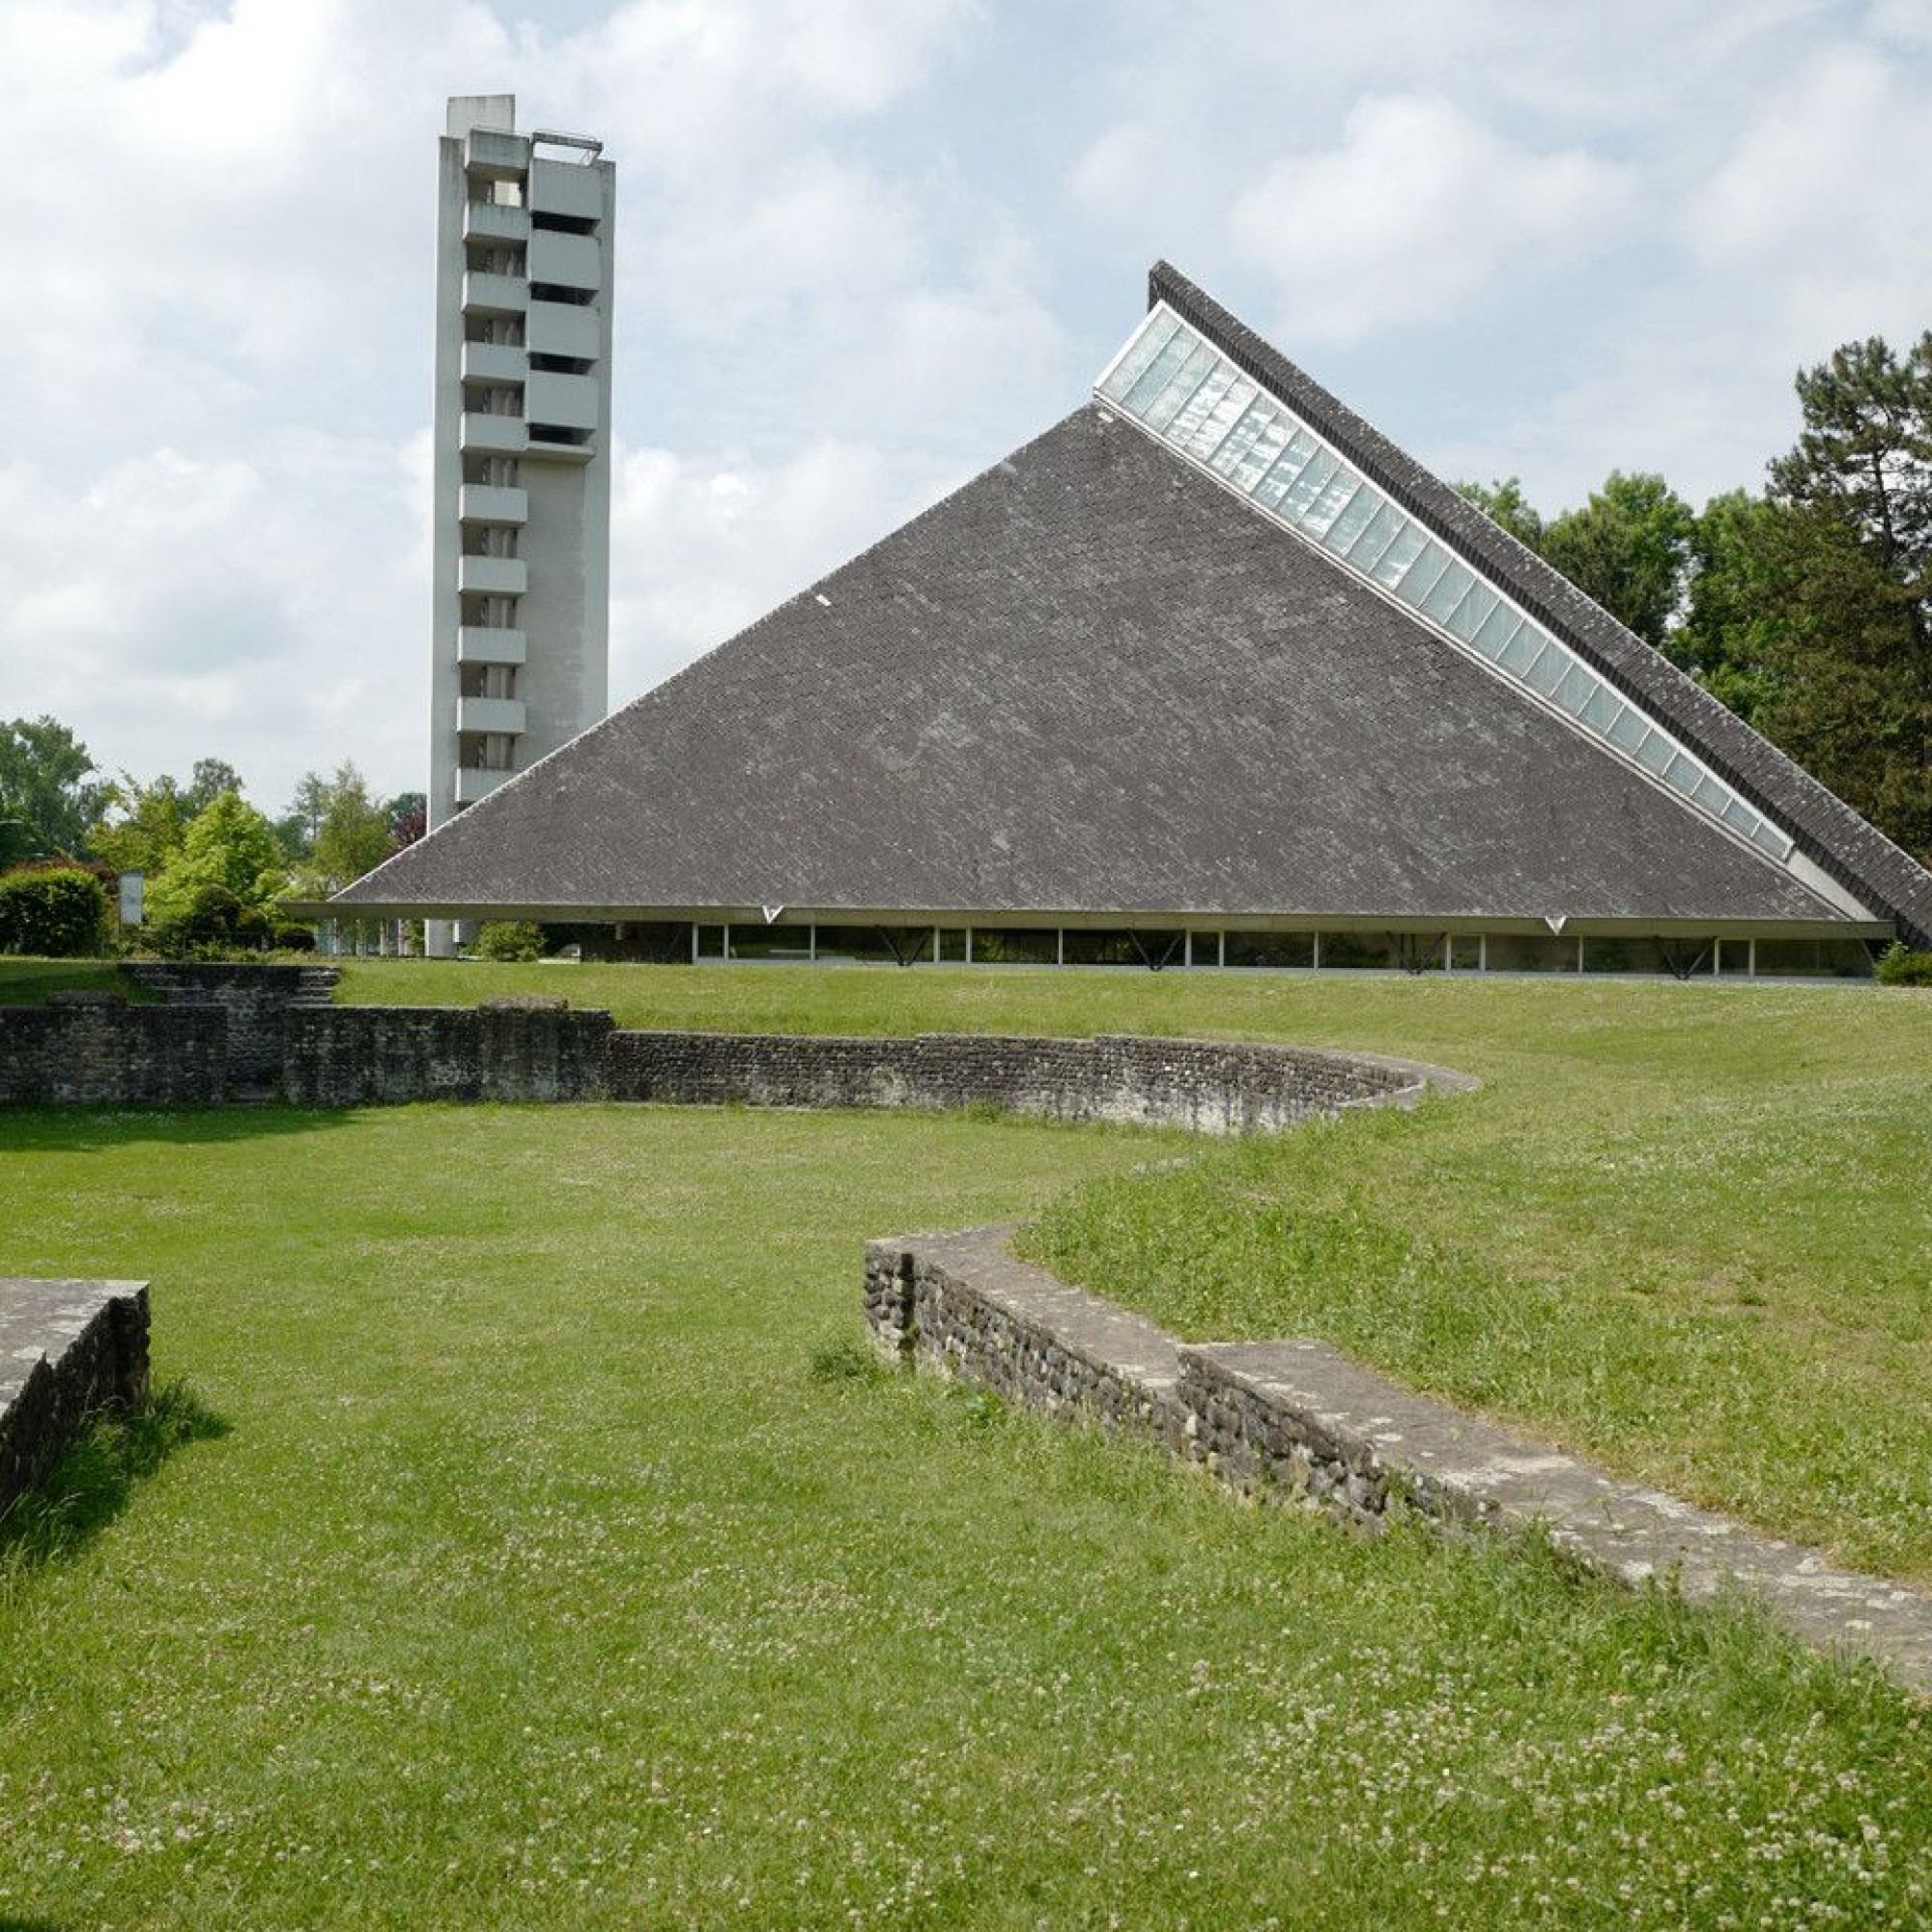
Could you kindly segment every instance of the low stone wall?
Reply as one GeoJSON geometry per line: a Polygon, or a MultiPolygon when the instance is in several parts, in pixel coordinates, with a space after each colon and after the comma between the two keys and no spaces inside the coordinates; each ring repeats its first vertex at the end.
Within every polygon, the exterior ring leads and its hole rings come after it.
{"type": "Polygon", "coordinates": [[[397,1008],[292,1009],[288,1014],[282,1082],[287,1097],[296,1104],[327,1108],[433,1100],[476,1101],[581,1101],[606,1098],[605,1060],[612,1033],[611,1015],[602,1010],[569,1011],[562,1003],[504,1002],[472,1009],[397,1008]]]}
{"type": "Polygon", "coordinates": [[[228,1021],[221,1009],[212,1007],[131,1007],[109,995],[53,994],[45,1007],[0,1007],[0,1104],[66,1104],[113,1107],[213,1105],[224,1098],[228,1078],[228,1021]]]}
{"type": "Polygon", "coordinates": [[[1293,1046],[1116,1036],[1088,1038],[936,1035],[901,1038],[617,1031],[608,1011],[571,1011],[561,997],[489,1001],[479,1008],[336,1008],[326,1003],[329,969],[251,966],[128,968],[168,1004],[131,1008],[109,994],[55,994],[45,1009],[0,1009],[0,1100],[119,1105],[186,1105],[283,1094],[298,1105],[335,1107],[431,1100],[619,1101],[831,1108],[982,1106],[1062,1120],[1174,1126],[1213,1134],[1272,1130],[1355,1106],[1411,1105],[1426,1090],[1472,1087],[1464,1076],[1411,1063],[1293,1046]]]}
{"type": "Polygon", "coordinates": [[[98,1413],[134,1405],[145,1397],[149,1383],[149,1301],[146,1282],[0,1279],[0,1512],[43,1476],[64,1446],[98,1413]]]}
{"type": "Polygon", "coordinates": [[[992,1036],[922,1036],[910,1038],[749,1036],[626,1031],[611,1035],[609,1057],[609,1096],[613,1099],[693,1104],[943,1109],[988,1103],[1005,1111],[1061,1119],[1179,1126],[1217,1134],[1282,1128],[1315,1116],[1365,1104],[1412,1104],[1431,1085],[1453,1089],[1474,1085],[1464,1077],[1416,1064],[1302,1048],[1181,1039],[1116,1037],[1071,1039],[992,1036]]]}
{"type": "Polygon", "coordinates": [[[923,1237],[916,1244],[875,1241],[866,1251],[866,1314],[873,1337],[896,1360],[919,1360],[989,1388],[1008,1401],[1052,1413],[1079,1413],[1150,1432],[1179,1451],[1184,1444],[1184,1418],[1176,1396],[1180,1368],[1176,1344],[1150,1320],[1067,1286],[1013,1258],[1006,1247],[1006,1229],[985,1229],[959,1236],[923,1237]]]}
{"type": "Polygon", "coordinates": [[[123,976],[171,1006],[216,1006],[228,1016],[227,1069],[229,1082],[242,1090],[271,1090],[280,1084],[289,1011],[299,1007],[326,1007],[340,971],[334,967],[240,963],[184,963],[128,962],[119,969],[123,976]]]}
{"type": "Polygon", "coordinates": [[[1664,1579],[1694,1603],[1741,1590],[1756,1596],[1774,1617],[1809,1643],[1871,1654],[1918,1690],[1932,1692],[1932,1598],[1894,1583],[1835,1569],[1816,1552],[1754,1534],[1732,1520],[1615,1478],[1589,1462],[1538,1445],[1366,1370],[1319,1341],[1182,1346],[1151,1322],[1013,1259],[1001,1229],[869,1244],[864,1296],[869,1330],[890,1356],[973,1380],[1015,1403],[1050,1413],[1077,1413],[1151,1435],[1248,1495],[1310,1504],[1361,1527],[1378,1527],[1396,1499],[1445,1529],[1538,1529],[1585,1567],[1632,1585],[1664,1579]]]}

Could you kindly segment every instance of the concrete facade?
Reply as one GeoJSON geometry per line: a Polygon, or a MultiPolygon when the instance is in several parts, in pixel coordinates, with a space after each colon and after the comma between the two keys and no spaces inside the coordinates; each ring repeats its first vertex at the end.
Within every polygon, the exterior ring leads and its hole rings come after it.
{"type": "MultiPolygon", "coordinates": [[[[427,818],[432,831],[604,717],[608,704],[608,643],[611,314],[614,171],[593,139],[517,128],[514,96],[453,97],[440,149],[435,370],[431,734],[427,818]]],[[[454,951],[451,923],[432,920],[426,941],[432,954],[454,951]]]]}

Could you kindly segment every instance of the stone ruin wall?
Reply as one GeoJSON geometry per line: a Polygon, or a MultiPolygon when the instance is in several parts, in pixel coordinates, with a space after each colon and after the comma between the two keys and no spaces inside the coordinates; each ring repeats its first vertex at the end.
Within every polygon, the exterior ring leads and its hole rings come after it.
{"type": "Polygon", "coordinates": [[[1458,1086],[1460,1077],[1401,1062],[1291,1046],[1110,1036],[1085,1039],[950,1035],[867,1038],[618,1030],[606,1010],[572,1010],[561,998],[493,1000],[474,1008],[356,1008],[327,1005],[328,976],[304,968],[138,968],[129,975],[167,1003],[133,1007],[112,993],[53,994],[45,1008],[0,1008],[0,1103],[183,1107],[279,1095],[298,1105],[329,1108],[421,1101],[623,1101],[769,1106],[946,1109],[980,1105],[1051,1119],[1174,1126],[1213,1134],[1270,1130],[1357,1105],[1410,1104],[1429,1085],[1458,1086]]]}

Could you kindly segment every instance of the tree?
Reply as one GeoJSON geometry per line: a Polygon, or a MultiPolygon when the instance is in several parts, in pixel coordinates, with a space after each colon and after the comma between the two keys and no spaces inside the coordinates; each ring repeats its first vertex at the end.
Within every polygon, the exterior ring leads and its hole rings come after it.
{"type": "Polygon", "coordinates": [[[1880,337],[1842,346],[1827,362],[1798,374],[1794,382],[1804,418],[1796,447],[1770,465],[1774,499],[1823,508],[1853,528],[1875,561],[1913,590],[1913,622],[1921,635],[1928,629],[1925,575],[1932,558],[1932,331],[1928,331],[1901,361],[1880,337]]]}
{"type": "Polygon", "coordinates": [[[1757,726],[1835,793],[1911,852],[1932,858],[1932,765],[1927,762],[1932,692],[1913,619],[1911,589],[1882,566],[1853,526],[1822,506],[1777,504],[1758,534],[1762,608],[1758,634],[1767,685],[1753,716],[1757,726]]]}
{"type": "Polygon", "coordinates": [[[424,838],[427,828],[427,801],[424,793],[412,791],[396,795],[384,808],[386,814],[392,848],[398,850],[424,838]]]}
{"type": "Polygon", "coordinates": [[[1764,507],[1735,523],[1739,563],[1718,587],[1733,607],[1722,622],[1725,660],[1756,667],[1753,723],[1816,777],[1909,850],[1932,856],[1932,332],[1900,358],[1879,338],[1849,344],[1795,380],[1804,421],[1797,444],[1770,466],[1771,488],[1764,507]]]}
{"type": "Polygon", "coordinates": [[[148,897],[149,920],[165,935],[173,927],[194,945],[233,945],[267,937],[276,901],[288,891],[282,850],[266,819],[231,791],[218,795],[188,826],[180,856],[165,871],[148,897]]]}
{"type": "Polygon", "coordinates": [[[1785,512],[1766,499],[1738,489],[1711,499],[1696,522],[1691,540],[1691,570],[1686,613],[1667,640],[1668,654],[1736,714],[1752,723],[1776,685],[1768,615],[1775,603],[1769,572],[1776,541],[1775,526],[1785,512]]]}
{"type": "Polygon", "coordinates": [[[328,783],[316,772],[308,771],[298,780],[287,814],[276,823],[276,831],[290,859],[307,859],[312,855],[328,802],[328,783]]]}
{"type": "Polygon", "coordinates": [[[104,787],[87,781],[97,766],[71,731],[49,715],[33,720],[18,719],[0,724],[0,820],[18,820],[35,851],[50,853],[84,853],[88,829],[98,818],[104,787]]]}
{"type": "Polygon", "coordinates": [[[1542,516],[1524,497],[1519,477],[1512,476],[1487,485],[1463,481],[1453,486],[1457,493],[1533,552],[1541,554],[1546,526],[1542,516]]]}
{"type": "Polygon", "coordinates": [[[181,852],[193,815],[175,779],[164,774],[146,786],[126,772],[103,791],[103,811],[115,815],[102,817],[88,834],[89,847],[98,857],[120,871],[139,870],[156,879],[181,852]]]}
{"type": "Polygon", "coordinates": [[[1547,526],[1541,549],[1547,560],[1639,637],[1659,648],[1668,649],[1671,622],[1683,604],[1695,526],[1694,513],[1655,472],[1612,472],[1600,492],[1594,493],[1582,508],[1565,513],[1547,526]]]}
{"type": "Polygon", "coordinates": [[[183,795],[184,807],[190,818],[197,815],[224,792],[234,792],[238,797],[242,795],[244,787],[239,775],[232,766],[217,758],[204,758],[195,760],[190,782],[183,795]]]}
{"type": "Polygon", "coordinates": [[[392,849],[388,809],[372,800],[365,780],[352,761],[338,766],[333,780],[325,788],[324,808],[314,840],[314,865],[332,892],[357,878],[386,858],[392,849]]]}

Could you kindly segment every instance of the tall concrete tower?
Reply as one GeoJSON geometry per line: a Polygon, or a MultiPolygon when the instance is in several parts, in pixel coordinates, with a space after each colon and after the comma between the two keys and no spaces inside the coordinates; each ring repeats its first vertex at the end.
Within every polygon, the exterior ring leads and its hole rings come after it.
{"type": "MultiPolygon", "coordinates": [[[[611,315],[614,172],[596,140],[548,131],[517,132],[513,95],[451,98],[440,156],[434,421],[434,571],[429,825],[432,829],[602,718],[607,711],[611,315]]],[[[447,922],[431,922],[426,936],[430,953],[451,952],[456,935],[447,922]]]]}

